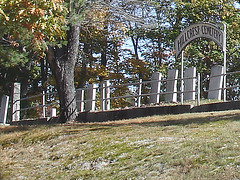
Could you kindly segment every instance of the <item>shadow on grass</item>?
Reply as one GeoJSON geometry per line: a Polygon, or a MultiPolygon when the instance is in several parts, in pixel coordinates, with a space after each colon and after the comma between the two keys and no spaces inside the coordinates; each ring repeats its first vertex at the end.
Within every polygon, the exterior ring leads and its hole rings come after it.
{"type": "Polygon", "coordinates": [[[211,113],[207,116],[196,118],[190,118],[191,114],[187,114],[186,117],[180,118],[181,117],[168,120],[162,120],[162,118],[160,115],[158,121],[158,117],[154,117],[155,120],[145,121],[143,120],[138,122],[133,120],[132,122],[128,120],[125,122],[122,120],[118,122],[116,120],[116,122],[98,123],[92,123],[96,125],[110,126],[114,126],[133,125],[154,126],[170,126],[177,125],[184,126],[192,124],[203,124],[220,121],[240,121],[240,113],[238,114],[230,114],[218,115],[215,113],[211,113]]]}
{"type": "MultiPolygon", "coordinates": [[[[193,124],[203,124],[220,121],[240,121],[240,112],[236,113],[223,114],[219,114],[215,113],[209,113],[209,115],[204,115],[204,117],[203,118],[200,112],[199,117],[193,118],[192,114],[186,114],[186,116],[182,116],[185,114],[177,115],[172,115],[166,116],[167,120],[164,120],[165,117],[161,116],[154,116],[150,117],[142,118],[136,118],[131,120],[127,120],[111,121],[99,123],[98,122],[88,123],[65,124],[59,124],[59,126],[61,126],[65,126],[69,129],[68,130],[64,130],[73,134],[74,128],[79,127],[81,126],[82,128],[75,131],[92,131],[105,130],[114,127],[129,125],[153,126],[175,126],[173,125],[185,126],[193,124]]],[[[57,124],[53,125],[46,125],[14,126],[9,126],[1,127],[0,125],[0,133],[6,134],[14,132],[18,132],[32,130],[35,128],[38,128],[42,126],[49,127],[51,127],[58,126],[57,124]]]]}
{"type": "Polygon", "coordinates": [[[152,126],[156,125],[161,126],[170,126],[177,125],[184,126],[192,124],[204,124],[213,122],[222,121],[239,121],[240,119],[240,115],[226,115],[222,116],[210,116],[199,118],[190,118],[175,120],[158,121],[146,123],[142,123],[142,125],[147,125],[152,126]]]}
{"type": "Polygon", "coordinates": [[[3,133],[1,134],[6,134],[10,133],[19,132],[33,130],[34,128],[38,128],[43,126],[47,127],[51,127],[51,126],[53,127],[54,125],[31,125],[17,126],[13,126],[9,125],[11,126],[0,126],[0,134],[3,133]]]}
{"type": "Polygon", "coordinates": [[[4,133],[5,134],[15,132],[17,132],[29,130],[29,127],[25,126],[3,126],[1,127],[0,125],[0,133],[4,133]]]}

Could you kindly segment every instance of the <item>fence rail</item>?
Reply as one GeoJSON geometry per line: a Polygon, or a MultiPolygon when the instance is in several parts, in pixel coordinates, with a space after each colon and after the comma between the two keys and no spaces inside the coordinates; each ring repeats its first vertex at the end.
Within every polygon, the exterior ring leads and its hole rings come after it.
{"type": "MultiPolygon", "coordinates": [[[[38,108],[42,108],[41,111],[41,117],[44,118],[46,117],[46,108],[49,107],[60,104],[57,102],[46,103],[46,96],[51,95],[53,95],[57,93],[55,92],[45,93],[44,90],[41,94],[30,96],[19,99],[13,99],[13,101],[11,111],[11,117],[12,121],[19,121],[21,118],[20,113],[29,110],[33,110],[38,108]],[[17,104],[19,104],[23,101],[29,101],[29,100],[38,98],[41,97],[41,101],[37,103],[39,105],[33,105],[33,106],[17,108],[17,109],[12,107],[17,104]],[[17,117],[14,117],[15,116],[17,117]]],[[[55,108],[51,108],[49,113],[50,115],[48,116],[52,117],[56,116],[56,113],[52,113],[55,112],[55,108]]],[[[18,106],[20,105],[16,105],[18,106]]],[[[55,97],[56,99],[56,96],[55,97]]]]}

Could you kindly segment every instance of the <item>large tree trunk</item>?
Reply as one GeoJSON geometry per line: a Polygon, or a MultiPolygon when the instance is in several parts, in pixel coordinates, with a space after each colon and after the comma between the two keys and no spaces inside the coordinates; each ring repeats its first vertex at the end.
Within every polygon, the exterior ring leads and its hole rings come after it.
{"type": "MultiPolygon", "coordinates": [[[[105,38],[102,44],[101,57],[101,65],[105,67],[106,69],[107,61],[107,51],[106,53],[107,49],[107,38],[105,38]]],[[[105,76],[101,76],[99,77],[101,82],[104,80],[105,76]]]]}
{"type": "Polygon", "coordinates": [[[59,97],[60,103],[60,122],[65,123],[63,122],[71,121],[75,120],[77,116],[76,105],[75,95],[74,76],[74,71],[78,52],[79,40],[79,26],[75,25],[71,26],[70,27],[67,39],[68,43],[67,46],[63,46],[60,48],[57,47],[49,49],[48,58],[49,63],[50,65],[57,84],[57,89],[59,97]]]}
{"type": "Polygon", "coordinates": [[[79,83],[77,88],[83,88],[86,83],[87,79],[87,60],[89,57],[91,53],[90,51],[90,47],[88,43],[84,43],[83,51],[82,60],[82,65],[81,70],[79,74],[81,78],[80,77],[79,83]]]}
{"type": "MultiPolygon", "coordinates": [[[[101,65],[105,67],[103,68],[106,68],[107,62],[107,50],[108,42],[107,44],[108,38],[108,37],[109,36],[105,35],[102,37],[101,48],[101,65]]],[[[104,32],[107,34],[109,34],[108,31],[108,25],[106,20],[105,19],[105,23],[104,32]]],[[[105,76],[101,76],[99,77],[101,82],[104,80],[105,76]]]]}

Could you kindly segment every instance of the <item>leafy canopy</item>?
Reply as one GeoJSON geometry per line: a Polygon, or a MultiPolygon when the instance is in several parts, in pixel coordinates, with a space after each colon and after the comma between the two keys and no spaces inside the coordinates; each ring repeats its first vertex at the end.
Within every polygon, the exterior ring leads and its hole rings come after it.
{"type": "Polygon", "coordinates": [[[66,20],[65,16],[67,12],[67,10],[62,0],[2,0],[0,3],[0,36],[2,40],[7,40],[9,46],[16,47],[23,46],[26,48],[32,49],[33,47],[39,49],[46,47],[46,41],[52,42],[59,39],[64,39],[66,36],[65,30],[66,24],[66,20]]]}

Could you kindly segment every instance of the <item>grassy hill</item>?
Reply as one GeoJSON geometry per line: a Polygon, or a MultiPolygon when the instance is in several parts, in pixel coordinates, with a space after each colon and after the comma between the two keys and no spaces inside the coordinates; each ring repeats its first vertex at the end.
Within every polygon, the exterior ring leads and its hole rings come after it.
{"type": "Polygon", "coordinates": [[[228,111],[205,113],[157,116],[120,121],[69,125],[34,126],[14,127],[16,126],[0,127],[0,179],[42,179],[126,179],[184,179],[231,179],[233,180],[240,179],[240,110],[228,111]]]}

